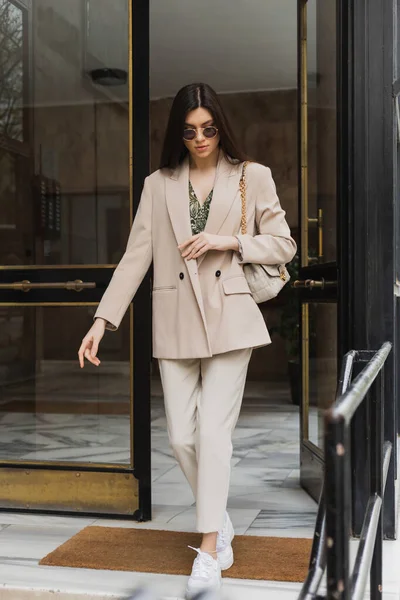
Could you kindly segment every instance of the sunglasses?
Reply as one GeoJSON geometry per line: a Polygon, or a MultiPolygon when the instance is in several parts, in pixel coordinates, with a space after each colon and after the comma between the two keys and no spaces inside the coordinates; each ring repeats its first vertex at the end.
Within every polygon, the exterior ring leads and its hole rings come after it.
{"type": "Polygon", "coordinates": [[[217,136],[218,130],[215,126],[208,126],[207,127],[195,129],[192,128],[184,129],[183,135],[183,139],[187,141],[193,141],[197,136],[198,130],[202,131],[205,138],[211,139],[217,136]]]}

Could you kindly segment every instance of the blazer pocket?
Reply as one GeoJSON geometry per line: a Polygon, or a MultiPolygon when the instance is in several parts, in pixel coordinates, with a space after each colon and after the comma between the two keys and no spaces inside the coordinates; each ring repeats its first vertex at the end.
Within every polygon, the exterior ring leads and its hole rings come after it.
{"type": "Polygon", "coordinates": [[[153,287],[153,292],[154,292],[173,291],[177,289],[177,286],[176,286],[170,285],[172,286],[163,286],[153,287]]]}
{"type": "Polygon", "coordinates": [[[223,290],[226,295],[235,294],[251,294],[251,292],[245,277],[243,276],[235,276],[222,281],[223,290]]]}

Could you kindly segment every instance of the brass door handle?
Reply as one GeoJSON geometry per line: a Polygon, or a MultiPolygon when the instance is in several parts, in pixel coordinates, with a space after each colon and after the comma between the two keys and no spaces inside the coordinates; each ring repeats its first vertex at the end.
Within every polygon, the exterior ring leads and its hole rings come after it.
{"type": "Polygon", "coordinates": [[[323,289],[327,287],[337,287],[337,281],[327,281],[323,278],[320,280],[307,279],[305,280],[297,280],[293,282],[292,286],[295,288],[302,288],[311,289],[316,288],[323,289]]]}
{"type": "MultiPolygon", "coordinates": [[[[318,254],[317,261],[322,263],[323,257],[323,212],[321,208],[318,209],[318,215],[316,218],[308,217],[308,223],[316,223],[318,227],[318,254]]],[[[309,262],[311,262],[313,257],[309,257],[309,262]]]]}
{"type": "Polygon", "coordinates": [[[49,283],[32,283],[28,280],[25,280],[8,284],[0,284],[0,290],[13,290],[27,292],[36,289],[62,289],[79,292],[85,289],[91,289],[96,288],[96,282],[84,282],[78,279],[73,281],[49,283]]]}

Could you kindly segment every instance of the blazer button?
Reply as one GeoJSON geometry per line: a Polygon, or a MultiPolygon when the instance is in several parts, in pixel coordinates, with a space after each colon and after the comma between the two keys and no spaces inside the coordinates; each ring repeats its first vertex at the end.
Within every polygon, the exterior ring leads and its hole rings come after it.
{"type": "Polygon", "coordinates": [[[182,281],[184,278],[184,273],[182,272],[179,274],[179,277],[182,281]]]}
{"type": "Polygon", "coordinates": [[[219,270],[217,270],[215,274],[215,275],[217,278],[221,276],[221,271],[219,270]]]}

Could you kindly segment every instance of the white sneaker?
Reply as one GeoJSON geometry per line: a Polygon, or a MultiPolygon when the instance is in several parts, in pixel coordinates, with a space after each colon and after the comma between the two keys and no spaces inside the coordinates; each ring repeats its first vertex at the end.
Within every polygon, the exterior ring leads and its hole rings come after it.
{"type": "Polygon", "coordinates": [[[232,541],[234,538],[234,529],[230,518],[227,512],[225,513],[224,523],[222,529],[218,532],[216,550],[217,548],[217,555],[221,570],[226,570],[230,568],[234,562],[234,558],[232,546],[232,541]]]}
{"type": "Polygon", "coordinates": [[[190,600],[199,593],[203,591],[210,591],[219,590],[222,584],[221,575],[221,569],[218,560],[214,559],[210,554],[202,551],[200,549],[189,546],[191,549],[195,550],[198,554],[194,561],[192,572],[187,584],[186,593],[186,600],[190,600]]]}

